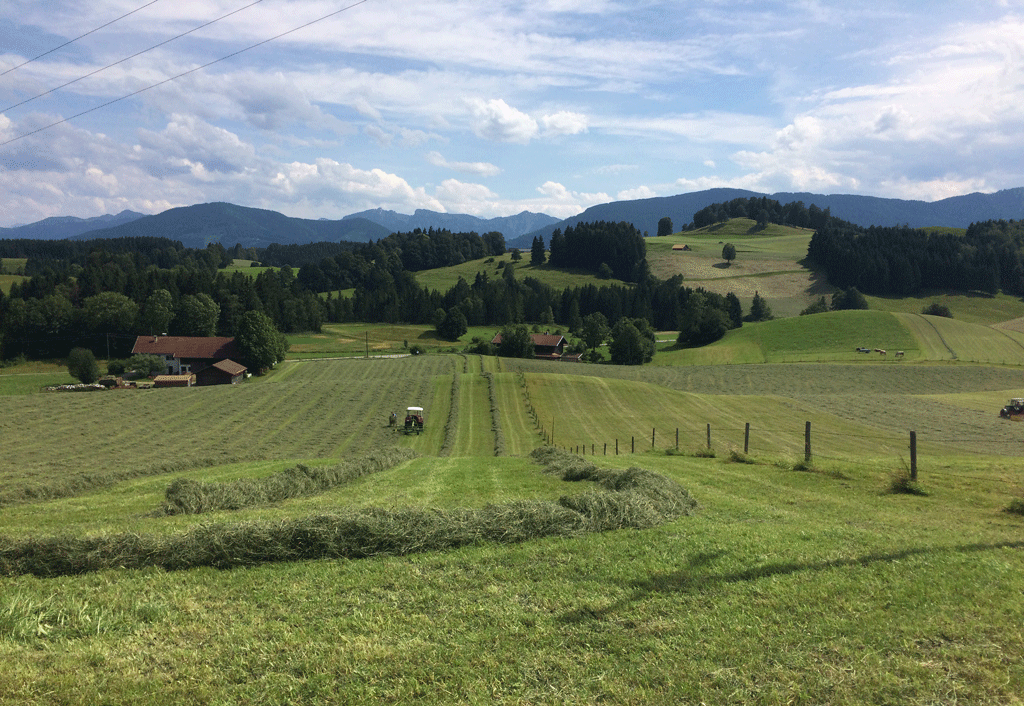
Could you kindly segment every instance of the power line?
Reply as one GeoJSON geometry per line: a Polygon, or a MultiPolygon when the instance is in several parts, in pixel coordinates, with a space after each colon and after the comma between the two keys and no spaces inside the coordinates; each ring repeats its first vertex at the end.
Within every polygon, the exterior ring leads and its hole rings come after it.
{"type": "Polygon", "coordinates": [[[66,42],[20,64],[3,71],[0,75],[1,77],[58,50],[67,46],[83,38],[123,19],[159,1],[160,0],[150,0],[152,1],[123,15],[66,42]]]}
{"type": "Polygon", "coordinates": [[[114,62],[63,84],[20,102],[0,110],[1,113],[17,108],[59,90],[125,62],[211,25],[258,4],[264,0],[256,0],[249,4],[173,37],[167,39],[157,44],[114,62]]]}
{"type": "Polygon", "coordinates": [[[1,147],[57,126],[109,106],[206,68],[251,50],[318,23],[370,1],[368,0],[359,0],[352,4],[269,38],[243,48],[215,60],[155,83],[76,114],[14,137],[0,143],[1,147]]]}

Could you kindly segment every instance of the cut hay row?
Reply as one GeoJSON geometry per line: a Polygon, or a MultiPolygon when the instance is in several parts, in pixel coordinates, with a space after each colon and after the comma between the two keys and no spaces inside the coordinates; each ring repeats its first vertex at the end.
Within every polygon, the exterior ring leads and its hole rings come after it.
{"type": "Polygon", "coordinates": [[[494,374],[489,372],[483,372],[482,375],[488,382],[488,391],[490,403],[491,425],[492,431],[494,435],[494,456],[500,456],[505,455],[505,442],[497,398],[495,379],[494,374]]]}
{"type": "Polygon", "coordinates": [[[458,429],[458,418],[460,387],[460,382],[462,375],[458,372],[454,372],[451,390],[451,401],[445,427],[444,441],[438,455],[443,457],[450,456],[455,445],[458,429]]]}
{"type": "Polygon", "coordinates": [[[33,480],[18,484],[11,484],[0,488],[0,508],[27,503],[42,502],[71,497],[111,486],[133,479],[255,461],[265,460],[261,454],[255,453],[248,455],[231,456],[227,455],[192,457],[181,457],[176,460],[156,463],[104,474],[100,473],[71,474],[59,477],[49,477],[44,480],[33,480]]]}
{"type": "Polygon", "coordinates": [[[679,483],[637,467],[624,471],[601,470],[578,458],[550,449],[539,449],[532,456],[545,466],[545,472],[559,474],[565,481],[593,481],[602,489],[561,497],[558,502],[525,500],[487,505],[479,509],[371,508],[278,521],[199,525],[179,535],[161,536],[132,533],[89,537],[58,536],[20,540],[0,537],[0,575],[11,576],[29,574],[44,577],[79,574],[103,569],[157,567],[167,570],[181,570],[204,566],[227,568],[272,562],[340,558],[353,559],[445,550],[483,542],[514,543],[551,536],[570,536],[625,528],[644,529],[693,513],[697,504],[679,483]]]}
{"type": "Polygon", "coordinates": [[[235,510],[282,501],[287,499],[318,494],[366,475],[383,471],[416,457],[416,452],[403,448],[389,448],[375,451],[364,457],[350,460],[332,466],[310,467],[301,464],[264,478],[247,478],[221,483],[203,482],[185,478],[176,479],[167,489],[161,512],[166,515],[195,514],[224,510],[235,510]]]}

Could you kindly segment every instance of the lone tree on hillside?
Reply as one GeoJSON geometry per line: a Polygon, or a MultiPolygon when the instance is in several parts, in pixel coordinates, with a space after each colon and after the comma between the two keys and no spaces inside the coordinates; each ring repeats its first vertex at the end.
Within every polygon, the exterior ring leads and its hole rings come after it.
{"type": "Polygon", "coordinates": [[[100,377],[99,368],[94,355],[90,350],[83,348],[75,348],[70,351],[67,361],[68,372],[73,377],[77,379],[82,383],[89,384],[96,382],[100,377]]]}
{"type": "Polygon", "coordinates": [[[765,299],[756,291],[751,305],[749,313],[743,320],[753,322],[766,321],[774,318],[770,307],[765,299]]]}
{"type": "Polygon", "coordinates": [[[730,243],[726,243],[723,248],[722,255],[723,259],[731,266],[731,261],[736,259],[736,249],[734,245],[730,243]]]}
{"type": "Polygon", "coordinates": [[[657,236],[660,237],[670,235],[673,231],[673,225],[670,217],[666,216],[661,218],[658,223],[658,227],[657,236]]]}
{"type": "Polygon", "coordinates": [[[462,336],[466,334],[468,329],[468,323],[465,315],[456,305],[447,311],[440,323],[436,328],[439,337],[448,341],[456,341],[462,336]]]}

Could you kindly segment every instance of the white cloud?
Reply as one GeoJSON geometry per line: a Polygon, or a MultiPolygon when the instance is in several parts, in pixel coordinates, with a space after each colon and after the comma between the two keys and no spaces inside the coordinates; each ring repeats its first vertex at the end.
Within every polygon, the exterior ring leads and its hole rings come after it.
{"type": "Polygon", "coordinates": [[[621,191],[616,194],[616,200],[634,200],[650,198],[658,196],[656,192],[647,186],[642,185],[634,188],[621,191]]]}
{"type": "Polygon", "coordinates": [[[565,111],[561,111],[554,114],[543,116],[541,119],[546,134],[557,135],[574,135],[587,132],[588,128],[588,117],[582,114],[565,111]]]}
{"type": "Polygon", "coordinates": [[[462,172],[483,176],[495,176],[501,173],[501,169],[495,165],[484,162],[450,162],[446,159],[439,152],[434,151],[427,153],[426,158],[428,162],[436,166],[462,172]]]}
{"type": "Polygon", "coordinates": [[[474,122],[474,132],[479,136],[488,140],[526,144],[537,135],[539,130],[537,122],[530,116],[510,106],[503,99],[494,99],[485,102],[479,99],[470,101],[474,122]]]}

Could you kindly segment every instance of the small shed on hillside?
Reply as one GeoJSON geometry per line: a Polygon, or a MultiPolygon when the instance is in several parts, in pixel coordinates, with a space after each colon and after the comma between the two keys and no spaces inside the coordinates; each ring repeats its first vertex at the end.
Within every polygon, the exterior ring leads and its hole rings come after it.
{"type": "Polygon", "coordinates": [[[236,384],[244,380],[244,376],[247,371],[246,367],[230,359],[226,359],[215,363],[209,367],[204,369],[198,373],[198,384],[203,385],[226,384],[236,384]]]}

